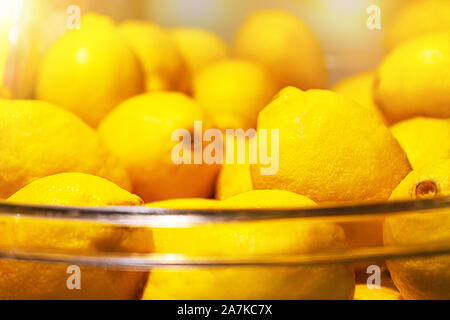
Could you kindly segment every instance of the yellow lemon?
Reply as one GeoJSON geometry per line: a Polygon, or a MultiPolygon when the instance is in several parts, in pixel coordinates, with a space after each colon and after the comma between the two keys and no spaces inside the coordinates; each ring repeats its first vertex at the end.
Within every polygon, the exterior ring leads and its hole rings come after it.
{"type": "Polygon", "coordinates": [[[89,22],[83,26],[83,20],[81,29],[74,29],[68,32],[57,41],[49,51],[41,64],[37,79],[36,90],[36,98],[54,103],[75,113],[92,126],[96,126],[106,114],[122,101],[143,91],[142,73],[137,60],[131,48],[122,37],[115,26],[104,21],[101,17],[86,15],[89,22]],[[100,19],[99,23],[94,21],[100,19]]]}
{"type": "Polygon", "coordinates": [[[425,198],[444,196],[450,195],[450,158],[445,159],[440,159],[427,163],[426,165],[412,171],[397,187],[393,192],[390,199],[395,200],[420,199],[425,198]]]}
{"type": "Polygon", "coordinates": [[[258,112],[268,103],[279,88],[265,68],[259,64],[245,60],[233,59],[228,59],[212,64],[198,72],[195,76],[193,82],[193,96],[213,120],[219,129],[227,129],[240,128],[245,129],[255,127],[258,112]]]}
{"type": "Polygon", "coordinates": [[[187,142],[177,142],[172,139],[179,129],[190,135],[188,143],[194,136],[195,122],[202,122],[202,127],[204,131],[212,126],[200,107],[190,98],[180,93],[170,92],[152,92],[129,99],[116,108],[113,112],[104,119],[99,128],[100,134],[110,149],[124,164],[131,177],[133,185],[133,190],[147,202],[176,198],[195,197],[208,197],[212,195],[216,176],[219,169],[217,165],[211,165],[204,162],[200,164],[194,164],[195,158],[202,157],[203,151],[196,148],[189,149],[188,157],[192,162],[179,164],[172,158],[176,147],[187,142]]]}
{"type": "Polygon", "coordinates": [[[147,204],[148,207],[153,208],[171,209],[190,210],[195,210],[214,209],[218,207],[220,202],[216,200],[211,199],[199,198],[186,198],[182,199],[174,199],[162,201],[154,202],[147,204]]]}
{"type": "Polygon", "coordinates": [[[142,205],[143,201],[137,196],[131,194],[108,180],[92,175],[80,173],[61,173],[36,180],[21,189],[7,199],[12,202],[23,203],[57,205],[86,206],[131,206],[142,205]]]}
{"type": "Polygon", "coordinates": [[[318,40],[311,30],[297,17],[287,12],[276,10],[267,10],[252,14],[238,31],[235,42],[235,51],[238,56],[257,61],[265,65],[283,86],[292,85],[302,89],[323,88],[327,86],[327,75],[324,54],[318,40]]]}
{"type": "Polygon", "coordinates": [[[120,30],[124,38],[128,40],[139,60],[145,73],[146,85],[146,91],[181,90],[183,85],[186,71],[182,57],[167,31],[156,25],[149,22],[143,21],[130,20],[123,22],[120,26],[120,30]]]}
{"type": "Polygon", "coordinates": [[[450,32],[422,36],[406,42],[399,46],[388,55],[378,68],[374,88],[375,101],[385,115],[388,121],[392,123],[417,116],[444,118],[450,118],[450,79],[447,74],[450,69],[450,32]]]}
{"type": "MultiPolygon", "coordinates": [[[[79,266],[81,290],[70,290],[69,283],[75,285],[69,278],[75,271],[68,265],[62,264],[13,260],[0,260],[0,299],[135,299],[140,297],[147,277],[145,272],[107,270],[103,267],[79,266]]],[[[109,252],[121,253],[132,252],[147,253],[153,250],[153,240],[151,232],[147,229],[118,226],[92,222],[64,221],[66,220],[20,217],[1,217],[0,222],[1,239],[0,247],[41,252],[57,252],[76,255],[98,255],[109,252]]],[[[94,206],[125,206],[142,205],[142,200],[108,181],[92,175],[76,173],[65,173],[39,179],[26,186],[8,199],[9,202],[57,205],[94,206]]]]}
{"type": "Polygon", "coordinates": [[[127,189],[131,188],[130,179],[124,168],[115,157],[111,155],[95,131],[74,115],[65,110],[42,101],[0,100],[0,129],[2,133],[0,140],[1,159],[0,164],[0,197],[7,198],[22,187],[39,178],[54,174],[65,172],[80,172],[89,173],[104,177],[127,189]]]}
{"type": "MultiPolygon", "coordinates": [[[[387,264],[393,280],[402,295],[406,299],[450,299],[450,293],[448,289],[450,285],[450,256],[445,255],[425,258],[413,258],[394,260],[388,260],[387,264]]],[[[430,243],[445,243],[450,241],[450,215],[444,211],[434,211],[434,212],[404,215],[387,218],[384,225],[384,242],[386,246],[407,246],[430,243]]],[[[418,199],[450,195],[450,159],[444,159],[429,164],[412,172],[398,187],[392,195],[391,200],[418,199]]]]}
{"type": "MultiPolygon", "coordinates": [[[[450,285],[450,255],[442,255],[433,257],[388,260],[387,264],[393,280],[402,295],[406,299],[441,299],[446,300],[450,299],[450,293],[448,289],[450,285]]],[[[450,215],[444,211],[434,211],[434,212],[404,215],[387,218],[384,224],[384,242],[386,246],[407,246],[430,243],[445,243],[450,241],[450,215]]],[[[407,176],[392,194],[391,200],[398,200],[430,198],[450,195],[450,159],[443,159],[429,163],[423,167],[415,170],[407,176]]]]}
{"type": "MultiPolygon", "coordinates": [[[[317,202],[361,201],[366,200],[387,200],[395,187],[411,170],[407,157],[387,127],[373,113],[366,110],[345,96],[324,90],[312,90],[304,92],[291,86],[282,90],[272,102],[260,113],[258,121],[258,137],[264,129],[269,137],[271,130],[279,130],[278,148],[274,148],[279,155],[279,171],[272,175],[263,175],[260,169],[265,167],[261,162],[251,166],[254,189],[280,189],[292,191],[307,196],[317,202]]],[[[272,143],[277,144],[277,140],[268,139],[268,150],[272,149],[272,143]]]]}
{"type": "MultiPolygon", "coordinates": [[[[254,189],[282,189],[305,195],[317,202],[378,201],[387,200],[395,187],[411,170],[407,157],[387,128],[373,112],[363,108],[347,97],[330,91],[314,90],[305,92],[289,87],[280,92],[276,99],[261,112],[258,121],[258,137],[264,131],[279,130],[279,141],[268,140],[268,150],[272,150],[273,143],[278,144],[279,164],[277,173],[270,175],[263,175],[261,170],[266,166],[260,163],[251,166],[254,189]]],[[[349,245],[356,248],[382,245],[382,223],[377,220],[342,223],[349,245]]]]}
{"type": "Polygon", "coordinates": [[[357,102],[363,107],[369,109],[367,110],[372,111],[384,121],[385,120],[383,115],[374,101],[373,96],[374,72],[368,72],[364,73],[355,75],[343,80],[335,85],[331,90],[343,94],[357,102]]]}
{"type": "MultiPolygon", "coordinates": [[[[349,299],[353,298],[354,282],[354,272],[346,265],[327,265],[283,267],[279,266],[265,267],[235,266],[214,268],[210,267],[199,267],[187,269],[167,269],[157,268],[152,270],[143,298],[148,299],[325,299],[349,299]]],[[[156,252],[163,254],[183,254],[189,257],[201,257],[244,258],[277,255],[292,255],[324,250],[345,248],[345,237],[343,231],[336,224],[307,222],[294,219],[283,220],[207,225],[185,228],[154,228],[154,235],[156,252]]],[[[286,203],[290,207],[301,207],[315,205],[312,201],[302,196],[283,191],[253,191],[222,202],[219,206],[226,209],[253,208],[282,208],[286,203]],[[268,199],[264,206],[264,199],[268,199]]]]}
{"type": "Polygon", "coordinates": [[[450,31],[450,2],[447,0],[421,0],[417,1],[409,1],[394,17],[392,22],[387,28],[384,44],[387,49],[390,50],[404,42],[422,35],[437,32],[450,31]]]}
{"type": "MultiPolygon", "coordinates": [[[[218,36],[210,31],[198,28],[188,27],[178,27],[170,30],[170,35],[182,57],[186,65],[190,78],[201,69],[214,62],[225,59],[229,56],[229,50],[227,44],[218,36]]],[[[191,79],[188,79],[187,89],[191,90],[190,85],[191,79]]]]}
{"type": "Polygon", "coordinates": [[[220,205],[222,208],[231,209],[279,209],[312,207],[317,206],[315,202],[304,196],[292,192],[281,190],[254,190],[239,194],[222,201],[220,205]]]}
{"type": "Polygon", "coordinates": [[[439,119],[418,117],[412,119],[406,120],[397,124],[390,128],[393,134],[405,151],[414,169],[418,169],[430,162],[443,158],[450,158],[450,119],[439,119]]]}
{"type": "Polygon", "coordinates": [[[387,287],[373,288],[372,289],[367,286],[367,284],[356,284],[355,291],[354,300],[402,300],[400,293],[396,290],[392,288],[387,287]]]}
{"type": "Polygon", "coordinates": [[[236,195],[253,190],[253,184],[251,176],[250,168],[250,164],[226,164],[222,166],[222,167],[216,182],[216,190],[215,197],[220,200],[224,200],[236,195]]]}
{"type": "Polygon", "coordinates": [[[226,134],[225,143],[224,163],[219,174],[216,182],[215,197],[220,200],[224,200],[233,196],[253,190],[253,184],[250,169],[250,160],[256,156],[257,149],[257,145],[255,145],[254,134],[249,136],[226,134]]]}

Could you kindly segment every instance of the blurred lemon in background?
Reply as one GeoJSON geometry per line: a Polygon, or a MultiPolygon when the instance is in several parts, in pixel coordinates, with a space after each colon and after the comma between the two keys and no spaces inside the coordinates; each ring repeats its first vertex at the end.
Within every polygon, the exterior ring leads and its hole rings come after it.
{"type": "MultiPolygon", "coordinates": [[[[33,250],[44,252],[59,252],[85,255],[112,252],[130,252],[147,253],[153,250],[153,240],[151,231],[147,229],[108,225],[103,223],[67,221],[66,220],[13,217],[1,217],[0,222],[1,236],[0,247],[33,250]]],[[[0,298],[5,299],[135,299],[139,298],[147,277],[145,273],[130,271],[121,271],[107,270],[101,267],[80,266],[81,290],[68,290],[67,281],[71,273],[66,272],[68,265],[62,264],[9,260],[0,260],[0,298]]],[[[142,200],[108,181],[92,175],[76,173],[65,173],[39,179],[26,186],[13,195],[7,200],[12,202],[54,205],[89,206],[127,206],[142,205],[142,200]]]]}
{"type": "Polygon", "coordinates": [[[186,87],[189,92],[191,89],[191,78],[196,72],[214,62],[227,58],[229,55],[229,49],[227,45],[219,36],[208,30],[191,27],[178,27],[170,30],[170,34],[184,61],[188,71],[189,77],[186,87]]]}
{"type": "Polygon", "coordinates": [[[375,101],[385,115],[388,121],[392,123],[417,116],[444,118],[450,118],[450,77],[448,76],[450,68],[450,32],[422,36],[406,42],[399,46],[386,57],[378,68],[374,88],[375,101]]]}
{"type": "Polygon", "coordinates": [[[442,158],[450,158],[450,119],[439,119],[419,117],[403,121],[391,127],[391,131],[402,147],[405,151],[413,168],[417,169],[429,163],[442,158]]]}
{"type": "MultiPolygon", "coordinates": [[[[231,267],[209,268],[201,267],[186,269],[165,269],[156,268],[152,270],[143,298],[148,299],[317,299],[349,299],[353,298],[354,282],[354,275],[350,267],[342,265],[327,265],[292,267],[231,267]]],[[[293,219],[283,221],[279,220],[270,221],[206,225],[187,228],[154,228],[156,253],[177,253],[197,257],[242,257],[299,254],[323,250],[337,249],[345,247],[345,237],[343,231],[336,224],[306,222],[293,219]]],[[[219,206],[229,209],[260,208],[307,207],[314,205],[313,201],[305,197],[285,191],[268,190],[270,191],[252,191],[222,202],[219,206]]]]}
{"type": "Polygon", "coordinates": [[[416,1],[407,1],[400,10],[396,13],[387,29],[384,41],[386,49],[390,50],[397,46],[405,41],[430,33],[449,31],[450,33],[450,2],[447,0],[416,0],[416,1]]]}
{"type": "Polygon", "coordinates": [[[210,65],[197,73],[194,78],[193,85],[193,96],[212,119],[218,128],[223,130],[228,129],[240,128],[245,129],[255,127],[258,113],[272,98],[280,87],[273,79],[268,71],[261,65],[257,63],[249,61],[237,59],[229,59],[220,61],[210,65]]]}
{"type": "Polygon", "coordinates": [[[357,102],[363,107],[367,108],[370,111],[372,111],[384,121],[385,120],[383,115],[374,101],[373,96],[374,72],[365,72],[367,73],[358,74],[350,77],[341,81],[332,87],[332,91],[334,91],[343,94],[357,102]]]}
{"type": "Polygon", "coordinates": [[[129,99],[120,105],[107,116],[99,127],[99,131],[110,150],[124,163],[131,177],[134,192],[143,198],[146,202],[170,199],[174,198],[207,197],[212,196],[216,176],[219,169],[217,165],[210,165],[204,162],[200,164],[194,164],[194,156],[203,156],[203,150],[195,150],[192,145],[187,147],[192,164],[176,164],[172,158],[172,151],[179,142],[173,141],[173,135],[176,130],[183,129],[190,133],[189,141],[194,138],[194,122],[201,121],[203,130],[211,128],[212,124],[200,107],[194,100],[181,93],[169,92],[152,92],[129,99]]]}
{"type": "Polygon", "coordinates": [[[100,139],[97,133],[74,115],[63,109],[45,102],[37,101],[13,100],[0,100],[0,130],[2,134],[0,140],[0,197],[6,198],[24,186],[37,179],[50,175],[65,172],[80,172],[89,173],[104,177],[129,190],[131,186],[131,182],[124,168],[115,157],[111,155],[100,139]]]}
{"type": "Polygon", "coordinates": [[[176,90],[181,90],[185,81],[186,73],[186,67],[180,53],[177,49],[176,45],[172,40],[168,31],[150,22],[133,20],[124,21],[120,26],[120,30],[124,39],[127,39],[139,59],[145,75],[146,89],[149,92],[153,91],[176,90]]]}
{"type": "Polygon", "coordinates": [[[279,171],[272,175],[262,175],[260,169],[265,167],[261,164],[251,165],[252,177],[255,189],[284,189],[304,195],[317,202],[331,202],[377,200],[387,200],[395,187],[411,170],[407,157],[388,129],[373,112],[369,111],[343,95],[324,90],[312,90],[304,92],[291,86],[282,90],[272,102],[260,112],[257,131],[279,129],[279,171]]]}
{"type": "Polygon", "coordinates": [[[324,55],[323,51],[317,38],[303,22],[291,13],[278,10],[268,10],[257,12],[252,14],[238,31],[235,41],[235,53],[240,57],[254,60],[266,66],[272,74],[282,86],[292,85],[302,89],[323,88],[327,86],[327,74],[324,55]]]}
{"type": "Polygon", "coordinates": [[[36,95],[38,99],[54,103],[75,113],[92,126],[96,127],[103,117],[120,102],[143,91],[143,84],[142,73],[138,62],[131,48],[121,36],[118,30],[108,18],[93,14],[85,14],[81,22],[81,29],[70,30],[57,41],[48,52],[41,65],[38,74],[36,88],[36,95]]]}

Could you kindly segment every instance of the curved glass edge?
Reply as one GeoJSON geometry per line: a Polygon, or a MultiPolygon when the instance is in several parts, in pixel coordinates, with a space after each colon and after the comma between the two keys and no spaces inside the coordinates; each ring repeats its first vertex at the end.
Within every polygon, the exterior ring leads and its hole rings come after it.
{"type": "Polygon", "coordinates": [[[16,260],[33,262],[67,264],[72,264],[105,268],[117,270],[149,271],[154,268],[179,268],[242,267],[292,267],[337,264],[347,264],[398,259],[418,259],[446,255],[450,255],[450,242],[446,243],[432,243],[420,245],[379,247],[367,248],[347,249],[290,255],[242,256],[211,257],[189,256],[178,254],[97,253],[93,254],[81,254],[8,249],[0,249],[0,259],[16,260]]]}
{"type": "Polygon", "coordinates": [[[227,223],[240,222],[300,218],[312,218],[316,219],[327,218],[337,218],[342,219],[355,217],[392,215],[397,214],[405,214],[433,210],[450,208],[450,195],[442,198],[408,201],[348,204],[340,206],[325,206],[309,208],[258,210],[254,209],[244,210],[180,210],[153,208],[141,206],[131,207],[86,207],[52,206],[6,203],[0,203],[0,216],[30,217],[65,220],[76,220],[107,223],[128,226],[180,227],[202,224],[227,223]]]}

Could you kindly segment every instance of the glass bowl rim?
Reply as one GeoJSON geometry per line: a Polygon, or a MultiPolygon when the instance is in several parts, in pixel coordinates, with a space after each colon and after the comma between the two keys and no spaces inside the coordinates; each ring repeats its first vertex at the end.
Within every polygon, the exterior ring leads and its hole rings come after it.
{"type": "Polygon", "coordinates": [[[153,208],[148,206],[108,207],[88,207],[20,204],[4,202],[0,202],[0,216],[9,216],[67,220],[75,220],[116,224],[124,226],[158,226],[177,227],[186,225],[209,224],[288,219],[320,219],[333,218],[342,219],[354,217],[375,217],[389,215],[415,213],[419,211],[426,211],[450,208],[450,195],[439,198],[385,202],[359,203],[353,203],[338,205],[326,205],[315,207],[292,209],[294,208],[266,209],[173,209],[153,208]]]}
{"type": "MultiPolygon", "coordinates": [[[[193,225],[248,222],[287,219],[325,219],[332,218],[345,219],[359,217],[379,218],[388,215],[413,214],[431,210],[450,209],[450,195],[442,198],[408,201],[350,204],[339,206],[330,206],[294,209],[250,210],[178,210],[143,207],[84,207],[50,206],[8,203],[4,202],[0,203],[0,216],[68,220],[106,223],[112,225],[139,227],[189,227],[193,225]]],[[[216,267],[271,267],[282,266],[289,267],[341,263],[351,263],[367,261],[417,257],[431,257],[450,253],[450,241],[434,243],[423,243],[407,246],[356,248],[346,248],[341,250],[283,255],[251,256],[186,256],[179,254],[142,254],[135,252],[124,253],[116,252],[99,252],[91,255],[40,249],[34,250],[11,248],[0,248],[0,259],[6,259],[64,264],[78,264],[87,266],[102,267],[120,270],[134,270],[147,271],[153,268],[216,267]]]]}

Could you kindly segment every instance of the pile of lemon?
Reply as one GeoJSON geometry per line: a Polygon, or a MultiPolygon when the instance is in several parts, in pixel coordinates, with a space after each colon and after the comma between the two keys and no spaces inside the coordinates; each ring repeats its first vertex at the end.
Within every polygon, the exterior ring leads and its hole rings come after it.
{"type": "MultiPolygon", "coordinates": [[[[386,34],[387,55],[378,68],[345,80],[328,90],[325,58],[319,42],[307,26],[294,15],[281,11],[263,11],[252,14],[238,31],[233,48],[209,31],[188,27],[169,29],[145,21],[128,21],[118,24],[106,17],[94,14],[84,14],[80,29],[71,30],[55,43],[41,63],[35,83],[35,100],[12,100],[9,93],[0,102],[0,198],[16,203],[79,206],[147,206],[154,208],[221,210],[230,209],[293,209],[360,202],[426,198],[450,195],[450,1],[414,1],[403,9],[386,34]],[[274,175],[261,174],[264,163],[176,165],[170,155],[177,142],[172,137],[174,131],[181,128],[193,133],[195,121],[202,121],[203,128],[236,129],[277,130],[279,134],[279,169],[274,175]]],[[[450,299],[450,256],[433,257],[386,261],[390,276],[381,290],[368,290],[364,284],[355,284],[355,272],[365,272],[360,266],[333,264],[302,266],[229,267],[178,269],[156,268],[147,273],[82,266],[82,290],[68,290],[66,265],[0,259],[0,299],[7,299],[138,299],[450,299]]],[[[0,217],[0,248],[61,250],[92,255],[104,252],[178,254],[207,257],[233,257],[297,255],[356,247],[388,245],[409,245],[426,241],[450,241],[450,219],[443,214],[441,219],[424,215],[393,216],[382,221],[336,223],[294,219],[195,226],[190,228],[136,228],[84,222],[70,222],[11,217],[0,217]]]]}

